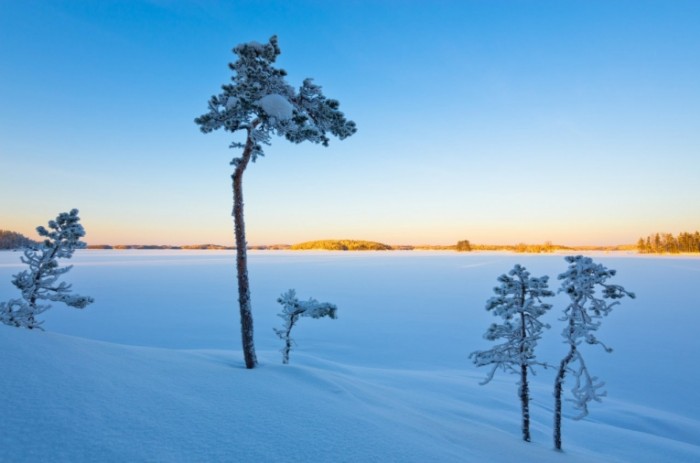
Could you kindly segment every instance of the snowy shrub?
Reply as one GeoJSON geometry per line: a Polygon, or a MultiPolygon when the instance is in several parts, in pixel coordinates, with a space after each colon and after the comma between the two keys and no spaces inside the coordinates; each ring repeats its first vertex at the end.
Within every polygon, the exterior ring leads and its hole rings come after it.
{"type": "Polygon", "coordinates": [[[222,92],[210,98],[207,112],[194,120],[205,134],[220,129],[233,133],[241,131],[245,134],[245,143],[233,142],[229,147],[242,149],[242,154],[231,161],[235,171],[232,175],[234,200],[233,211],[237,256],[237,273],[243,349],[246,367],[253,369],[257,362],[253,339],[253,323],[247,267],[245,227],[243,208],[242,183],[243,174],[249,162],[264,154],[262,145],[269,145],[273,134],[282,136],[295,143],[307,141],[329,145],[328,132],[342,140],[356,132],[355,123],[346,119],[339,109],[339,101],[324,97],[320,86],[314,84],[312,79],[305,79],[298,91],[286,82],[286,71],[272,66],[280,52],[276,36],[272,36],[267,44],[251,42],[236,46],[232,51],[239,58],[228,66],[234,73],[231,84],[222,85],[222,92]]]}
{"type": "Polygon", "coordinates": [[[609,315],[613,307],[621,302],[617,300],[627,296],[634,298],[634,294],[617,285],[608,284],[607,280],[617,273],[595,262],[590,258],[579,255],[565,257],[569,265],[568,270],[557,277],[562,281],[559,291],[566,294],[570,300],[562,319],[566,324],[562,334],[569,348],[567,355],[562,360],[555,380],[554,441],[556,449],[561,450],[561,435],[562,393],[564,380],[567,372],[574,377],[574,386],[572,390],[573,399],[569,399],[580,413],[573,419],[580,419],[588,415],[588,403],[593,400],[600,401],[606,395],[601,389],[605,384],[590,373],[580,350],[582,342],[593,345],[598,344],[607,352],[613,352],[610,348],[603,344],[594,334],[600,326],[602,317],[609,315]],[[602,297],[596,293],[597,289],[602,293],[602,297]]]}
{"type": "Polygon", "coordinates": [[[41,304],[40,301],[62,302],[71,307],[83,308],[94,301],[91,297],[72,294],[71,285],[64,282],[58,282],[59,277],[69,271],[73,266],[59,268],[58,258],[71,258],[75,249],[85,248],[85,243],[79,240],[86,234],[83,228],[79,223],[78,210],[74,209],[67,213],[62,213],[48,223],[48,229],[42,226],[37,227],[38,234],[46,239],[41,244],[25,247],[22,262],[29,265],[29,270],[25,270],[13,276],[12,283],[22,292],[22,299],[13,299],[5,303],[0,303],[0,321],[11,326],[41,329],[41,322],[37,320],[36,316],[50,308],[50,304],[41,304]]]}
{"type": "Polygon", "coordinates": [[[497,278],[501,285],[494,288],[496,296],[489,299],[486,304],[486,310],[492,311],[493,315],[503,318],[502,324],[493,323],[483,337],[489,341],[505,340],[489,350],[472,352],[470,356],[476,366],[492,366],[486,378],[481,384],[486,384],[491,380],[498,369],[520,375],[519,388],[522,416],[522,434],[525,441],[530,442],[529,420],[529,389],[527,375],[535,365],[547,366],[536,360],[534,351],[543,329],[550,327],[537,319],[551,308],[550,304],[542,303],[541,298],[554,296],[553,292],[548,289],[548,277],[532,278],[526,268],[516,264],[511,271],[497,278]]]}
{"type": "Polygon", "coordinates": [[[284,320],[284,325],[282,329],[273,328],[275,332],[285,343],[282,351],[284,364],[289,364],[289,355],[294,341],[290,337],[292,328],[300,317],[305,317],[318,318],[329,317],[333,319],[337,319],[337,307],[333,304],[327,302],[321,303],[312,298],[306,301],[299,301],[296,297],[295,290],[291,289],[280,296],[277,301],[283,306],[282,312],[277,315],[284,320]]]}

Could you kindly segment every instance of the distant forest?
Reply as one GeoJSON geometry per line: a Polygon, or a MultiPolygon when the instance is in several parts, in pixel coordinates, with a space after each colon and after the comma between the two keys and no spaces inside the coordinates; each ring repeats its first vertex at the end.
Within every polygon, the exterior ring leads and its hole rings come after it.
{"type": "Polygon", "coordinates": [[[676,236],[670,233],[656,233],[645,238],[639,238],[637,245],[637,249],[640,253],[649,254],[659,254],[668,253],[672,254],[685,253],[700,253],[700,232],[696,231],[694,233],[682,232],[676,236]]]}
{"type": "MultiPolygon", "coordinates": [[[[250,250],[322,250],[345,251],[409,251],[413,250],[470,252],[471,251],[503,251],[521,253],[549,253],[557,251],[636,251],[645,254],[657,254],[700,253],[700,232],[696,231],[692,233],[683,232],[676,236],[669,233],[656,233],[639,239],[636,245],[597,246],[563,246],[547,241],[541,244],[520,243],[512,245],[473,244],[468,240],[460,240],[454,245],[391,245],[379,242],[360,240],[323,240],[309,241],[292,245],[285,244],[248,246],[250,250]]],[[[185,245],[180,246],[162,245],[120,245],[96,244],[87,246],[88,249],[141,250],[234,250],[236,247],[211,244],[185,245]]],[[[20,249],[38,243],[16,232],[0,230],[0,250],[20,249]]]]}
{"type": "MultiPolygon", "coordinates": [[[[88,245],[87,248],[90,249],[100,250],[102,249],[107,250],[111,249],[118,250],[194,250],[234,250],[235,246],[227,246],[212,244],[186,245],[179,246],[171,245],[112,245],[103,244],[99,245],[88,245]]],[[[247,249],[254,250],[278,250],[289,249],[290,245],[261,245],[259,246],[248,246],[247,249]]]]}
{"type": "Polygon", "coordinates": [[[232,249],[234,248],[218,245],[209,244],[197,245],[180,246],[162,245],[110,245],[104,244],[102,245],[88,245],[87,249],[105,249],[126,250],[130,249],[147,250],[169,250],[192,249],[206,249],[219,250],[232,249]]]}
{"type": "Polygon", "coordinates": [[[459,251],[506,251],[520,253],[551,253],[557,251],[628,251],[636,249],[634,245],[589,246],[569,246],[554,244],[548,241],[541,244],[536,244],[520,243],[513,245],[472,244],[467,240],[459,241],[457,245],[444,247],[446,249],[450,248],[459,251]]]}
{"type": "Polygon", "coordinates": [[[376,251],[393,250],[405,251],[416,250],[441,251],[453,251],[466,252],[479,250],[498,251],[507,251],[527,253],[533,253],[552,252],[559,249],[573,249],[549,243],[539,244],[499,245],[485,245],[471,244],[469,240],[461,240],[455,245],[390,245],[378,242],[359,240],[318,240],[316,241],[310,241],[292,245],[290,249],[295,250],[330,250],[353,251],[365,251],[372,250],[376,251]]]}
{"type": "Polygon", "coordinates": [[[562,250],[567,251],[628,251],[636,249],[634,245],[602,246],[566,246],[554,244],[548,241],[541,244],[533,244],[521,243],[514,245],[499,245],[473,244],[468,240],[459,240],[456,245],[390,245],[371,241],[349,240],[320,240],[306,242],[293,245],[289,249],[296,250],[310,250],[314,249],[325,250],[359,251],[376,250],[401,250],[456,251],[460,252],[481,251],[504,251],[520,253],[549,253],[562,250]]]}
{"type": "Polygon", "coordinates": [[[19,233],[5,230],[0,230],[0,250],[15,249],[19,249],[29,245],[37,244],[36,242],[30,239],[19,233]]]}
{"type": "Polygon", "coordinates": [[[314,249],[329,250],[356,251],[367,251],[371,250],[375,251],[386,250],[393,250],[392,246],[378,242],[358,240],[319,240],[317,241],[310,241],[292,245],[290,249],[295,250],[310,250],[314,249]]]}

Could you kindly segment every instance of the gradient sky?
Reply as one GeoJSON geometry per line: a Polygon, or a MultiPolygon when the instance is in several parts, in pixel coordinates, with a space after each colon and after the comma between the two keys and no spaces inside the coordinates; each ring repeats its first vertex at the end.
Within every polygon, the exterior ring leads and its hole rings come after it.
{"type": "Polygon", "coordinates": [[[244,186],[249,244],[291,243],[324,238],[368,239],[396,244],[452,244],[463,238],[478,243],[552,242],[566,244],[621,244],[656,231],[681,232],[700,228],[700,1],[320,1],[66,1],[0,0],[0,228],[35,237],[34,229],[63,211],[79,207],[89,243],[233,244],[229,160],[239,154],[229,149],[230,133],[201,134],[192,119],[206,111],[207,99],[229,80],[233,45],[278,34],[282,53],[278,61],[294,87],[311,76],[358,126],[358,134],[342,142],[333,139],[329,148],[311,144],[293,145],[277,137],[261,159],[247,169],[244,186]]]}

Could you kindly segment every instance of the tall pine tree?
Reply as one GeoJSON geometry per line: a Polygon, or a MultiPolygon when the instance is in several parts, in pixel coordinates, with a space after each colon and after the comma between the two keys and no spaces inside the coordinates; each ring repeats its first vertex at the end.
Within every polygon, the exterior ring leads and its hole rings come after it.
{"type": "Polygon", "coordinates": [[[294,143],[309,141],[327,146],[329,142],[328,132],[342,140],[356,132],[355,123],[346,119],[339,109],[339,101],[324,97],[320,86],[314,84],[311,79],[304,80],[298,92],[286,82],[286,71],[272,66],[280,52],[277,37],[273,35],[266,44],[251,42],[236,46],[233,50],[238,59],[228,65],[234,74],[231,79],[233,83],[222,85],[222,92],[210,98],[207,112],[194,120],[203,133],[207,133],[219,129],[234,133],[241,131],[245,134],[245,143],[232,142],[230,148],[242,149],[242,154],[231,161],[234,171],[232,175],[234,228],[237,257],[238,292],[244,359],[247,368],[254,368],[257,363],[253,335],[253,322],[247,264],[246,239],[243,206],[242,178],[248,163],[263,155],[262,145],[269,145],[273,134],[281,136],[294,143]]]}

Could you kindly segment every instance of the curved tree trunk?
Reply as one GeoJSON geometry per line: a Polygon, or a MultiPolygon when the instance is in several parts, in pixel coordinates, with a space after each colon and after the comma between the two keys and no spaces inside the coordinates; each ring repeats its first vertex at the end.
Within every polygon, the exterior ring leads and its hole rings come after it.
{"type": "MultiPolygon", "coordinates": [[[[574,321],[570,315],[569,321],[567,341],[570,346],[570,350],[564,359],[562,359],[555,381],[554,395],[555,397],[554,420],[554,428],[553,432],[554,444],[556,450],[562,450],[561,435],[562,409],[562,401],[563,385],[568,366],[574,359],[577,354],[577,348],[573,339],[574,327],[574,321]]],[[[578,298],[571,310],[578,306],[580,298],[578,298]]]]}
{"type": "Polygon", "coordinates": [[[575,345],[572,345],[568,354],[561,362],[555,381],[555,387],[554,394],[555,398],[554,421],[554,428],[553,432],[554,444],[556,450],[562,450],[561,435],[562,409],[562,401],[563,385],[566,372],[568,365],[574,357],[576,350],[575,345]]]}
{"type": "Polygon", "coordinates": [[[283,364],[289,364],[289,357],[292,346],[291,331],[299,316],[301,312],[295,313],[291,315],[290,321],[286,331],[284,335],[285,345],[283,349],[283,364]]]}
{"type": "MultiPolygon", "coordinates": [[[[43,266],[39,265],[33,279],[34,283],[34,289],[30,297],[29,301],[30,313],[28,317],[27,328],[30,329],[37,327],[36,323],[35,314],[37,310],[36,304],[37,298],[37,293],[40,282],[44,276],[45,270],[43,266]]],[[[55,243],[47,260],[43,258],[44,262],[49,262],[54,259],[58,251],[59,244],[55,243]]]]}
{"type": "Polygon", "coordinates": [[[257,360],[255,352],[253,333],[253,323],[247,265],[247,243],[245,233],[245,228],[243,206],[242,182],[243,174],[250,160],[255,143],[252,137],[252,131],[257,124],[248,130],[248,135],[242,156],[232,175],[233,185],[233,211],[235,234],[237,276],[243,352],[246,368],[251,369],[257,365],[257,360]]]}

